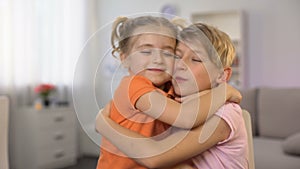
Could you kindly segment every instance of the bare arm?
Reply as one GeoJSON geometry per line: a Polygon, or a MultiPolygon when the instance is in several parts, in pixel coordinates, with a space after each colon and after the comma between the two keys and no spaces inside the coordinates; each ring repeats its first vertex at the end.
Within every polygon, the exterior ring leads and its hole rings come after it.
{"type": "MultiPolygon", "coordinates": [[[[98,131],[116,146],[124,153],[146,167],[153,168],[164,167],[173,165],[184,161],[192,157],[201,153],[227,138],[230,133],[230,128],[225,121],[224,121],[217,116],[214,116],[210,119],[204,125],[197,127],[190,131],[186,130],[181,130],[177,132],[170,135],[162,140],[157,141],[157,140],[147,138],[140,135],[130,130],[119,125],[113,121],[106,115],[106,116],[100,113],[97,117],[96,127],[98,131]],[[214,129],[212,130],[206,130],[208,129],[214,129]]],[[[104,111],[108,111],[107,109],[104,111]]]]}
{"type": "Polygon", "coordinates": [[[159,169],[197,169],[197,167],[196,167],[192,164],[186,163],[182,162],[184,163],[181,163],[171,167],[167,167],[161,168],[159,169]]]}
{"type": "Polygon", "coordinates": [[[136,108],[149,115],[159,120],[174,126],[187,129],[192,128],[198,126],[202,124],[218,110],[227,100],[236,102],[240,101],[241,97],[240,93],[235,89],[225,83],[224,83],[204,94],[189,100],[185,101],[181,104],[171,99],[164,96],[157,92],[151,92],[144,95],[139,98],[136,103],[136,108]]]}

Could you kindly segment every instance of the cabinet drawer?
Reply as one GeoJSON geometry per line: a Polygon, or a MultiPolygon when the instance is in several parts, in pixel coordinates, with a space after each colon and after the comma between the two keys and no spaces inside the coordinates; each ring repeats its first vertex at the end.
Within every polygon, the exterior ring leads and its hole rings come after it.
{"type": "Polygon", "coordinates": [[[41,165],[37,168],[42,169],[54,169],[67,167],[70,168],[67,166],[71,166],[76,164],[77,160],[75,157],[70,157],[68,158],[63,158],[55,161],[55,163],[51,162],[52,163],[46,163],[42,165],[41,165]]]}
{"type": "Polygon", "coordinates": [[[75,146],[76,142],[76,139],[75,141],[76,135],[76,131],[75,126],[73,126],[71,127],[58,129],[44,130],[39,130],[37,134],[38,145],[37,145],[39,148],[49,146],[57,147],[60,146],[60,147],[70,144],[68,145],[74,144],[75,146]]]}
{"type": "Polygon", "coordinates": [[[74,112],[51,112],[47,113],[37,113],[36,121],[38,127],[39,125],[40,129],[43,129],[55,126],[58,127],[64,127],[70,125],[75,124],[75,114],[74,112]]]}
{"type": "Polygon", "coordinates": [[[46,168],[47,167],[42,167],[40,166],[45,166],[53,164],[60,162],[68,162],[68,160],[75,160],[76,158],[76,149],[72,146],[66,146],[68,147],[54,148],[50,148],[40,149],[38,153],[37,154],[37,160],[36,160],[38,164],[36,164],[42,168],[46,168]]]}

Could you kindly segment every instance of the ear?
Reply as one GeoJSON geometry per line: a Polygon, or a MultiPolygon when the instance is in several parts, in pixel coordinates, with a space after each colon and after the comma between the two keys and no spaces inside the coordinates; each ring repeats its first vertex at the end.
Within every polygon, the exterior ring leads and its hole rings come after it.
{"type": "Polygon", "coordinates": [[[216,81],[218,84],[225,82],[228,82],[232,74],[232,68],[230,67],[226,67],[228,68],[224,68],[223,72],[220,73],[219,76],[216,81]]]}
{"type": "Polygon", "coordinates": [[[126,56],[123,52],[120,52],[119,57],[120,55],[120,60],[123,62],[125,60],[126,56]]]}
{"type": "Polygon", "coordinates": [[[129,68],[129,59],[131,58],[127,57],[128,56],[124,53],[120,53],[120,59],[122,64],[125,68],[129,68]]]}

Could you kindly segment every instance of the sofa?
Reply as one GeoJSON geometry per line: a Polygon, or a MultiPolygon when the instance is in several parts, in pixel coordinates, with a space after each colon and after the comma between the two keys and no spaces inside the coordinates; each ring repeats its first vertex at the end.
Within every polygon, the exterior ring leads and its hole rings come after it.
{"type": "Polygon", "coordinates": [[[242,90],[243,99],[241,103],[241,107],[249,112],[251,116],[253,139],[254,153],[255,169],[300,169],[300,88],[281,88],[259,87],[255,88],[242,90]]]}

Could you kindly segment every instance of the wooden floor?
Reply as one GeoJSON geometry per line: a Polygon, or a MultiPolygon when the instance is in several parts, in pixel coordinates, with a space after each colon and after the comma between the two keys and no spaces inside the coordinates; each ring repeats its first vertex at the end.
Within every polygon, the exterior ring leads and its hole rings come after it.
{"type": "Polygon", "coordinates": [[[73,166],[65,167],[67,168],[61,168],[64,169],[96,169],[96,167],[98,159],[97,157],[83,157],[79,159],[78,158],[77,164],[73,166]]]}

